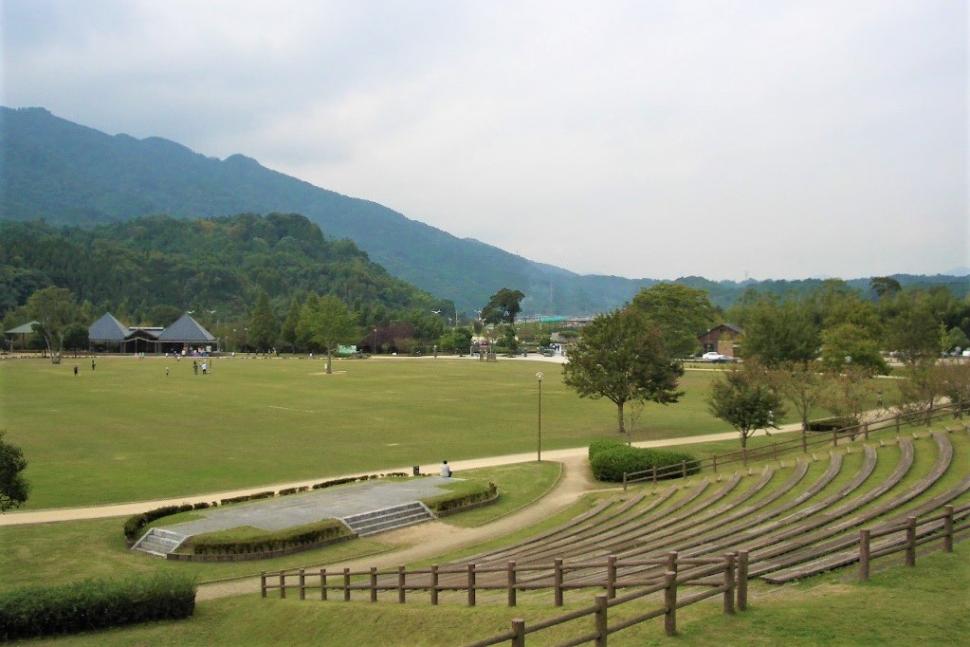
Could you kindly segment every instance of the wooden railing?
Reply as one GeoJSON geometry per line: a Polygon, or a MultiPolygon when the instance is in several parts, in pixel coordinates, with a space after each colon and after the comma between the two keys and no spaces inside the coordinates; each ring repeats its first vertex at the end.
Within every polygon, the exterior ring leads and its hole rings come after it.
{"type": "Polygon", "coordinates": [[[826,432],[807,432],[796,438],[774,442],[755,448],[741,450],[694,460],[686,461],[660,468],[654,467],[650,469],[623,473],[623,489],[632,484],[646,482],[656,483],[661,480],[684,477],[708,469],[717,472],[719,468],[760,459],[777,459],[785,453],[797,450],[807,453],[809,448],[830,444],[837,447],[840,440],[848,439],[854,440],[861,435],[865,440],[869,440],[870,433],[892,429],[899,434],[903,425],[927,423],[933,420],[961,413],[967,409],[967,405],[941,404],[929,412],[910,414],[898,413],[863,423],[826,432]]]}
{"type": "Polygon", "coordinates": [[[933,515],[920,517],[910,516],[903,522],[888,524],[871,529],[860,529],[859,534],[859,579],[865,581],[869,579],[871,559],[905,551],[905,564],[911,567],[916,565],[916,549],[919,545],[942,540],[942,551],[953,553],[954,538],[958,533],[970,531],[970,503],[957,508],[951,505],[944,506],[944,511],[933,515]],[[872,550],[871,543],[873,539],[897,533],[906,532],[904,542],[872,550]],[[920,525],[924,526],[923,530],[919,530],[920,525]],[[957,526],[957,521],[964,522],[957,526]]]}
{"type": "Polygon", "coordinates": [[[655,578],[650,585],[623,596],[611,598],[609,593],[596,595],[593,605],[528,625],[522,618],[513,619],[509,631],[470,644],[466,647],[485,647],[507,642],[514,647],[524,647],[527,635],[586,617],[592,617],[592,630],[563,643],[561,647],[570,647],[590,642],[606,647],[609,635],[655,618],[663,617],[665,634],[671,636],[676,634],[676,614],[678,609],[715,596],[722,596],[724,614],[747,610],[748,553],[744,551],[737,554],[728,552],[723,558],[714,560],[691,560],[695,562],[703,561],[713,565],[695,569],[687,573],[680,573],[676,570],[667,570],[660,581],[655,578]],[[642,613],[610,624],[609,613],[610,608],[628,603],[663,591],[663,603],[642,613]],[[706,589],[683,597],[679,597],[679,586],[702,586],[706,589]],[[712,586],[701,582],[719,574],[723,577],[720,585],[712,586]]]}

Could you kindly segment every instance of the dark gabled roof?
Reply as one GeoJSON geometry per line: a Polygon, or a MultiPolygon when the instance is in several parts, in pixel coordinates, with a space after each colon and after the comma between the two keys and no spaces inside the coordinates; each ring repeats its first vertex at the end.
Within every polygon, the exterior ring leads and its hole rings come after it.
{"type": "Polygon", "coordinates": [[[109,313],[106,313],[91,325],[88,330],[88,336],[89,340],[98,342],[107,341],[123,341],[129,333],[129,328],[125,326],[109,313]]]}
{"type": "Polygon", "coordinates": [[[709,334],[717,330],[722,328],[727,329],[737,334],[743,334],[743,329],[736,325],[728,323],[723,323],[715,326],[699,336],[703,336],[709,334]]]}
{"type": "Polygon", "coordinates": [[[158,335],[158,340],[164,342],[201,343],[210,343],[215,341],[215,337],[199,324],[196,320],[186,313],[181,316],[178,320],[168,327],[158,335]]]}
{"type": "Polygon", "coordinates": [[[36,324],[39,325],[39,322],[35,321],[31,321],[6,331],[5,330],[5,334],[29,334],[34,332],[33,326],[36,324]]]}

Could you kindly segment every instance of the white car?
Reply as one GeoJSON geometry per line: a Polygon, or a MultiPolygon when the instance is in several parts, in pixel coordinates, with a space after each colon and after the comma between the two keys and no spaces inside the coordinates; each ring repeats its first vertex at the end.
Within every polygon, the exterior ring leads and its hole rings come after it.
{"type": "Polygon", "coordinates": [[[717,363],[722,363],[726,362],[730,360],[730,358],[717,352],[707,352],[702,355],[701,359],[705,361],[717,363]]]}

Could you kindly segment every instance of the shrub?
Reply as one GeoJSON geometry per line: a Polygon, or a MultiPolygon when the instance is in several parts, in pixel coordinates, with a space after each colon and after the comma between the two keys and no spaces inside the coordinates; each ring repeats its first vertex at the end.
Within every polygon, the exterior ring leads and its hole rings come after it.
{"type": "Polygon", "coordinates": [[[487,486],[481,483],[473,481],[456,482],[456,487],[447,493],[422,499],[424,504],[435,513],[447,513],[483,501],[493,498],[497,493],[497,487],[493,482],[489,482],[487,486]]]}
{"type": "Polygon", "coordinates": [[[194,554],[239,554],[258,553],[279,550],[351,536],[351,531],[342,523],[334,518],[278,531],[274,531],[241,537],[233,537],[233,531],[223,531],[203,534],[192,537],[189,542],[194,554]]]}
{"type": "MultiPolygon", "coordinates": [[[[656,466],[658,470],[666,467],[678,466],[686,460],[688,475],[698,472],[699,468],[695,458],[689,454],[631,447],[622,444],[601,450],[594,453],[590,461],[591,468],[596,479],[603,481],[618,482],[622,481],[624,473],[650,470],[656,466]]],[[[660,478],[674,478],[682,476],[680,471],[669,474],[660,478]]]]}
{"type": "Polygon", "coordinates": [[[247,495],[243,495],[221,499],[220,502],[223,505],[231,503],[236,503],[267,498],[271,498],[275,496],[275,491],[265,491],[247,495]]]}
{"type": "Polygon", "coordinates": [[[166,506],[150,510],[144,513],[127,518],[124,528],[125,537],[130,541],[137,540],[146,526],[157,519],[167,516],[196,509],[192,504],[185,504],[178,506],[166,506]]]}
{"type": "Polygon", "coordinates": [[[140,576],[119,580],[87,580],[71,584],[46,587],[29,587],[0,593],[0,640],[14,640],[49,634],[64,634],[163,619],[178,619],[192,616],[195,603],[195,584],[190,578],[172,573],[159,573],[150,577],[140,576]]]}
{"type": "Polygon", "coordinates": [[[590,443],[588,453],[589,460],[592,460],[594,456],[602,451],[618,447],[627,447],[626,443],[618,439],[612,438],[604,438],[602,439],[597,439],[590,443]]]}
{"type": "Polygon", "coordinates": [[[837,430],[853,426],[858,423],[850,418],[845,418],[834,417],[809,421],[807,429],[810,431],[830,431],[837,430]]]}

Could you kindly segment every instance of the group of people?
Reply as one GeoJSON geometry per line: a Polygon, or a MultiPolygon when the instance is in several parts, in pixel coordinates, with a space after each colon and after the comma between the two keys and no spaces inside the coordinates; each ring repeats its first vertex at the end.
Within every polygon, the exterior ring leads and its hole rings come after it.
{"type": "MultiPolygon", "coordinates": [[[[96,361],[92,356],[91,363],[91,370],[94,371],[96,370],[96,361]]],[[[79,373],[79,367],[78,365],[74,365],[73,370],[74,375],[77,376],[79,373]]]]}

